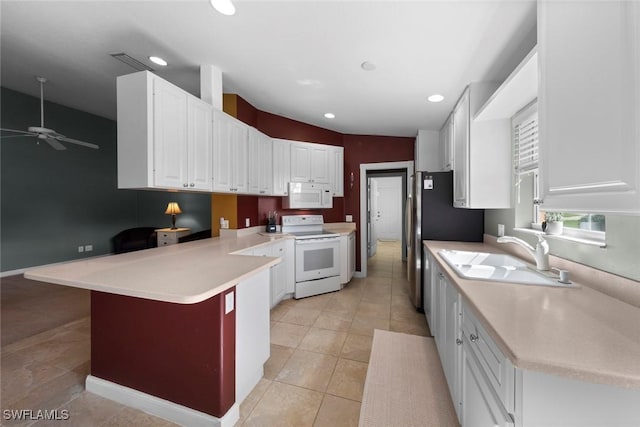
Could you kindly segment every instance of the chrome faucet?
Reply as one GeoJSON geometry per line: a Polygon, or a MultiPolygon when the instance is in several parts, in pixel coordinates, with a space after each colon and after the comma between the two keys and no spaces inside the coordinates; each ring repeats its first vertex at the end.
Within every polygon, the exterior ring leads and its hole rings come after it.
{"type": "Polygon", "coordinates": [[[547,241],[539,234],[537,234],[538,240],[535,248],[523,240],[512,236],[502,236],[497,239],[497,243],[515,243],[527,250],[532,255],[535,260],[537,269],[541,271],[545,271],[549,270],[549,247],[547,241]]]}

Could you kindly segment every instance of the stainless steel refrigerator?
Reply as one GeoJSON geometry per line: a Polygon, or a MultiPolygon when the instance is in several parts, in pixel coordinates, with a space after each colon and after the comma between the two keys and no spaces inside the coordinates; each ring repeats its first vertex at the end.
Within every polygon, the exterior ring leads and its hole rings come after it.
{"type": "Polygon", "coordinates": [[[416,172],[411,178],[411,185],[412,191],[407,199],[406,205],[407,259],[409,290],[412,302],[419,311],[423,311],[423,288],[424,260],[422,240],[431,240],[478,242],[483,241],[484,225],[484,209],[466,209],[453,207],[453,172],[416,172]]]}

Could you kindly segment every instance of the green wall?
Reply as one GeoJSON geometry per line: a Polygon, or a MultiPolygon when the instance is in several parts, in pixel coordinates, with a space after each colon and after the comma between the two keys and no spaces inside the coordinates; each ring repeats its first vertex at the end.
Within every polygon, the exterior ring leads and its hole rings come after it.
{"type": "MultiPolygon", "coordinates": [[[[117,189],[117,122],[45,101],[45,126],[73,138],[98,144],[101,149],[95,150],[68,144],[65,151],[57,151],[31,137],[2,138],[0,155],[1,165],[0,267],[3,272],[34,266],[106,254],[112,251],[111,238],[123,229],[140,226],[167,227],[171,225],[170,217],[164,213],[168,201],[178,201],[183,212],[177,219],[177,226],[191,227],[193,232],[210,228],[210,195],[117,189]],[[78,246],[92,244],[94,251],[87,253],[77,253],[78,246]]],[[[25,130],[30,126],[40,126],[40,100],[2,87],[0,123],[3,128],[25,130]]]]}
{"type": "MultiPolygon", "coordinates": [[[[635,280],[640,281],[640,216],[606,215],[606,239],[607,247],[603,248],[562,240],[548,239],[551,254],[563,258],[635,280]]],[[[486,209],[485,214],[485,233],[497,236],[498,224],[505,224],[505,234],[513,235],[521,238],[534,246],[537,239],[533,234],[514,232],[515,214],[515,209],[486,209]]]]}

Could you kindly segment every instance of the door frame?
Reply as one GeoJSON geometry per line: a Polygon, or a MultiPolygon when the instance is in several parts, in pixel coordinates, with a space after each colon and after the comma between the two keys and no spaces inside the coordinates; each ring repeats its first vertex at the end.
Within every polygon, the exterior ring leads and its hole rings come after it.
{"type": "Polygon", "coordinates": [[[382,172],[386,170],[393,170],[402,169],[406,170],[407,175],[406,184],[407,195],[411,193],[409,177],[413,175],[414,167],[414,160],[409,161],[392,162],[376,163],[366,163],[360,164],[360,223],[361,227],[360,240],[360,272],[359,277],[367,277],[367,259],[368,261],[367,240],[368,234],[366,213],[367,207],[367,172],[373,172],[377,171],[382,172]]]}

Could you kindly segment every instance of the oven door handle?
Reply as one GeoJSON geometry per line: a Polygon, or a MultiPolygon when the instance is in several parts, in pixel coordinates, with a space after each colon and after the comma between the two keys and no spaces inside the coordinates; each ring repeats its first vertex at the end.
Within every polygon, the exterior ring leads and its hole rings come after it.
{"type": "Polygon", "coordinates": [[[296,239],[295,244],[298,245],[309,245],[323,243],[332,243],[336,242],[339,243],[339,237],[335,238],[322,238],[300,239],[296,239]]]}

